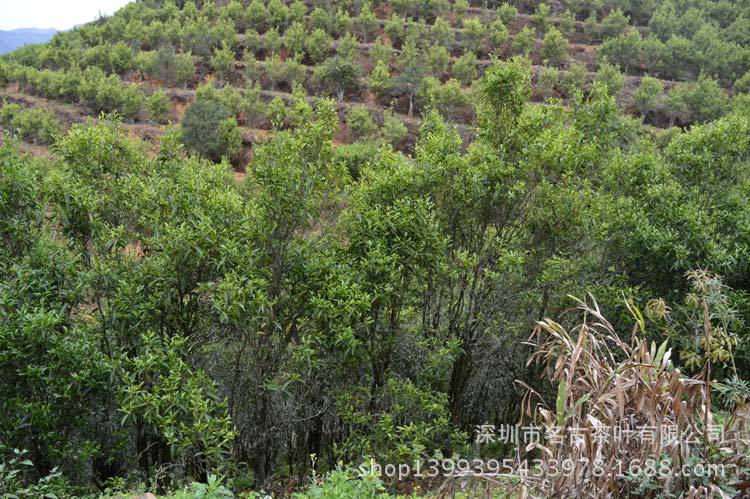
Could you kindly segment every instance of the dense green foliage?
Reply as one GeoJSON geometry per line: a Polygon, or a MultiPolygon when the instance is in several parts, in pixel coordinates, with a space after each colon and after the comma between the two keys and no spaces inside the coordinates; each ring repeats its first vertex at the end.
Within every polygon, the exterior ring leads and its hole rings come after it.
{"type": "Polygon", "coordinates": [[[220,100],[212,99],[199,99],[187,109],[182,124],[182,134],[186,146],[205,157],[219,162],[223,157],[230,157],[237,154],[240,150],[241,144],[241,138],[236,121],[231,115],[230,111],[220,100]]]}
{"type": "MultiPolygon", "coordinates": [[[[138,2],[121,9],[115,16],[57,35],[49,45],[24,47],[0,62],[0,81],[16,82],[26,91],[64,101],[85,103],[94,113],[116,111],[124,117],[137,119],[144,103],[142,94],[129,76],[133,71],[155,83],[179,87],[192,85],[206,67],[213,70],[217,81],[238,81],[243,51],[254,62],[245,65],[245,83],[258,82],[265,88],[290,90],[294,83],[304,83],[307,90],[356,99],[363,81],[382,102],[405,114],[428,113],[431,107],[414,102],[429,69],[442,85],[450,74],[468,87],[491,58],[530,53],[535,63],[573,70],[576,64],[585,63],[587,71],[614,64],[636,83],[641,75],[686,82],[701,79],[715,86],[710,103],[685,96],[679,85],[664,103],[643,113],[630,92],[610,89],[635,105],[631,108],[658,126],[704,122],[703,105],[709,105],[711,117],[726,114],[731,107],[732,93],[747,93],[745,82],[750,71],[750,39],[745,33],[750,15],[743,2],[695,3],[664,0],[636,4],[565,2],[563,12],[542,3],[490,6],[481,13],[440,1],[421,6],[396,4],[391,18],[378,20],[370,4],[330,6],[234,1],[220,7],[211,2],[138,2]],[[572,43],[601,43],[594,59],[572,43]],[[367,53],[373,60],[372,73],[364,76],[359,58],[367,53]],[[511,27],[519,9],[531,15],[520,29],[511,27]],[[370,50],[373,31],[382,20],[385,37],[378,37],[370,50]],[[384,51],[403,51],[394,57],[384,51]]],[[[542,90],[539,96],[575,99],[573,92],[542,90]]],[[[451,108],[451,120],[471,121],[471,115],[451,108]]]]}
{"type": "Polygon", "coordinates": [[[0,108],[0,126],[4,126],[13,133],[17,133],[20,137],[33,143],[52,144],[56,136],[60,133],[61,129],[60,125],[53,114],[49,111],[38,109],[24,109],[21,105],[4,103],[0,108]]]}
{"type": "Polygon", "coordinates": [[[552,400],[555,392],[526,361],[532,348],[524,343],[537,320],[556,316],[590,292],[616,326],[632,326],[623,298],[647,311],[651,340],[670,340],[673,361],[687,373],[697,373],[706,354],[717,382],[750,377],[747,319],[750,309],[750,138],[748,6],[740,2],[563,2],[564,11],[543,3],[470,5],[466,2],[409,2],[384,2],[145,1],[130,3],[114,15],[0,58],[0,83],[23,98],[56,100],[99,116],[88,123],[63,126],[52,111],[30,110],[9,102],[0,107],[0,126],[7,132],[0,153],[0,471],[15,469],[12,488],[29,488],[28,496],[182,489],[185,497],[224,497],[242,489],[268,490],[280,481],[328,474],[325,482],[312,484],[305,497],[378,497],[391,485],[371,476],[358,481],[349,467],[369,460],[405,464],[424,457],[509,452],[501,446],[481,450],[470,442],[475,425],[517,422],[523,407],[519,380],[552,400]],[[732,318],[707,347],[690,324],[695,312],[687,272],[697,269],[723,277],[722,305],[732,318]],[[161,124],[176,116],[181,123],[148,142],[132,137],[143,117],[161,124]],[[21,153],[19,139],[51,146],[52,157],[37,158],[21,153]],[[581,42],[602,42],[597,54],[579,60],[581,42]],[[241,177],[231,169],[250,157],[241,177]]]}

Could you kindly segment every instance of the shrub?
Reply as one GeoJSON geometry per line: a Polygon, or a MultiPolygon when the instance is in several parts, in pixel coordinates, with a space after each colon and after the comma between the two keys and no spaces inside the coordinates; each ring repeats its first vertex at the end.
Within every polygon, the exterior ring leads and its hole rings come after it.
{"type": "Polygon", "coordinates": [[[416,44],[422,48],[426,48],[429,44],[430,31],[428,26],[422,22],[416,22],[414,21],[407,24],[407,26],[404,38],[404,43],[407,43],[411,42],[416,44]]]}
{"type": "Polygon", "coordinates": [[[264,46],[259,33],[253,29],[250,29],[245,32],[245,37],[244,46],[247,50],[251,51],[255,54],[259,53],[263,50],[264,46]]]}
{"type": "Polygon", "coordinates": [[[473,52],[469,52],[467,51],[455,61],[452,70],[452,76],[465,85],[467,85],[477,77],[477,59],[473,52]]]}
{"type": "Polygon", "coordinates": [[[27,452],[14,449],[11,457],[0,456],[0,496],[10,498],[63,497],[72,495],[71,488],[62,472],[55,467],[46,475],[40,478],[36,482],[27,479],[29,475],[36,475],[33,462],[26,457],[27,452]]]}
{"type": "Polygon", "coordinates": [[[246,11],[246,18],[252,27],[259,32],[263,32],[265,28],[267,16],[266,7],[262,0],[252,0],[246,11]]]}
{"type": "Polygon", "coordinates": [[[272,55],[265,63],[266,74],[271,84],[271,90],[275,90],[278,84],[287,83],[290,87],[297,83],[304,81],[306,72],[305,67],[301,64],[297,58],[289,58],[282,62],[278,55],[272,55]]]}
{"type": "Polygon", "coordinates": [[[142,51],[137,54],[134,59],[134,65],[143,76],[150,77],[154,77],[158,68],[157,61],[157,53],[154,51],[142,51]]]}
{"type": "Polygon", "coordinates": [[[537,7],[535,11],[532,16],[532,22],[537,31],[542,34],[545,34],[550,26],[550,15],[551,9],[549,5],[543,2],[537,5],[537,7]]]}
{"type": "Polygon", "coordinates": [[[265,49],[269,54],[273,55],[278,53],[283,43],[281,37],[277,28],[273,27],[268,30],[265,34],[263,41],[263,45],[265,49]]]}
{"type": "Polygon", "coordinates": [[[171,82],[175,80],[176,64],[176,53],[174,48],[170,45],[163,45],[155,54],[155,59],[152,61],[151,76],[155,77],[165,82],[171,82]]]}
{"type": "Polygon", "coordinates": [[[533,47],[536,37],[536,33],[534,29],[528,26],[526,26],[513,38],[512,46],[514,53],[518,55],[527,55],[533,47]]]}
{"type": "Polygon", "coordinates": [[[160,163],[165,164],[184,157],[184,144],[179,127],[169,126],[159,136],[157,140],[158,144],[158,148],[157,159],[160,163]]]}
{"type": "Polygon", "coordinates": [[[157,337],[156,333],[142,333],[141,338],[143,351],[137,358],[125,358],[122,384],[119,388],[120,409],[124,415],[124,420],[135,421],[141,420],[163,438],[172,453],[184,462],[191,458],[197,446],[206,460],[206,468],[210,470],[221,465],[227,454],[228,444],[233,438],[232,425],[225,402],[215,399],[210,395],[216,391],[216,385],[203,371],[192,368],[180,355],[185,342],[181,337],[175,337],[165,340],[157,337]]]}
{"type": "Polygon", "coordinates": [[[537,85],[538,90],[541,95],[546,98],[552,97],[555,93],[555,88],[559,81],[559,72],[556,68],[550,67],[543,67],[539,74],[537,85]]]}
{"type": "Polygon", "coordinates": [[[313,480],[312,484],[308,490],[298,495],[298,499],[329,498],[358,497],[365,497],[372,498],[386,496],[384,484],[379,477],[374,474],[363,474],[353,468],[348,468],[338,467],[333,471],[329,472],[322,481],[313,480]]]}
{"type": "Polygon", "coordinates": [[[453,4],[454,11],[460,19],[464,16],[470,5],[468,0],[456,0],[453,4]]]}
{"type": "Polygon", "coordinates": [[[356,59],[358,55],[359,51],[359,44],[357,40],[352,34],[347,34],[340,38],[336,50],[336,54],[337,56],[349,59],[356,59]]]}
{"type": "Polygon", "coordinates": [[[432,109],[436,107],[441,84],[439,80],[432,76],[427,76],[421,80],[417,95],[417,98],[422,108],[426,110],[432,109]]]}
{"type": "Polygon", "coordinates": [[[393,88],[393,82],[386,63],[381,60],[377,62],[375,67],[369,76],[368,81],[368,85],[379,100],[383,101],[390,96],[393,88]]]}
{"type": "Polygon", "coordinates": [[[104,178],[115,177],[129,171],[137,171],[144,162],[143,142],[130,137],[115,116],[103,116],[96,124],[74,124],[68,132],[56,143],[56,151],[59,155],[71,168],[72,172],[87,178],[104,178]]]}
{"type": "Polygon", "coordinates": [[[693,41],[687,38],[673,35],[666,42],[664,46],[664,53],[666,57],[668,73],[672,78],[679,79],[693,79],[698,73],[701,70],[695,62],[698,56],[698,50],[693,41]]]}
{"type": "Polygon", "coordinates": [[[327,34],[331,32],[333,22],[331,16],[328,11],[317,6],[313,11],[311,15],[311,23],[313,30],[319,29],[323,31],[327,34]]]}
{"type": "Polygon", "coordinates": [[[286,31],[284,37],[284,45],[292,56],[299,56],[304,57],[306,41],[308,34],[303,24],[295,21],[286,31]]]}
{"type": "Polygon", "coordinates": [[[559,15],[557,26],[561,33],[567,36],[573,32],[575,27],[575,17],[573,13],[568,9],[566,9],[563,14],[559,15]]]}
{"type": "Polygon", "coordinates": [[[734,83],[734,88],[736,92],[741,93],[750,93],[750,69],[745,75],[738,79],[734,83]]]}
{"type": "Polygon", "coordinates": [[[428,77],[423,80],[418,97],[424,109],[429,110],[436,110],[443,116],[450,119],[459,119],[464,118],[471,106],[469,100],[460,83],[458,80],[451,78],[445,84],[441,85],[439,81],[433,77],[428,77]]]}
{"type": "Polygon", "coordinates": [[[327,33],[319,28],[313,31],[307,41],[307,52],[312,62],[316,64],[320,63],[326,58],[331,42],[331,40],[327,33]]]}
{"type": "Polygon", "coordinates": [[[498,48],[505,44],[507,40],[508,36],[508,30],[503,22],[499,18],[490,24],[489,29],[489,38],[493,48],[498,48]]]}
{"type": "Polygon", "coordinates": [[[390,110],[385,110],[383,116],[383,123],[382,132],[383,140],[395,147],[399,147],[408,134],[408,130],[403,121],[390,110]]]}
{"type": "Polygon", "coordinates": [[[346,169],[353,180],[359,180],[361,170],[372,160],[378,155],[378,146],[375,142],[369,141],[364,141],[351,144],[346,144],[336,147],[334,161],[342,166],[346,169]]]}
{"type": "Polygon", "coordinates": [[[266,112],[269,120],[274,129],[281,129],[284,125],[285,119],[287,112],[285,101],[280,96],[276,96],[268,103],[266,112]]]}
{"type": "Polygon", "coordinates": [[[221,48],[214,49],[214,53],[211,59],[211,64],[216,74],[217,79],[224,80],[231,72],[234,68],[234,52],[226,44],[221,48]]]}
{"type": "Polygon", "coordinates": [[[454,40],[453,32],[450,23],[445,19],[441,17],[437,17],[431,29],[431,36],[434,43],[447,48],[454,40]]]}
{"type": "Polygon", "coordinates": [[[8,65],[4,60],[0,60],[0,88],[4,88],[9,82],[9,74],[10,70],[9,70],[8,65]]]}
{"type": "Polygon", "coordinates": [[[357,22],[359,33],[365,43],[369,41],[371,33],[377,28],[377,19],[372,10],[369,2],[365,2],[362,6],[360,12],[357,22]]]}
{"type": "Polygon", "coordinates": [[[672,120],[678,120],[685,124],[702,123],[717,119],[727,113],[730,108],[730,102],[726,94],[717,81],[709,77],[701,76],[698,81],[674,87],[667,96],[667,110],[672,120]]]}
{"type": "Polygon", "coordinates": [[[247,89],[244,94],[243,109],[246,114],[247,124],[252,127],[266,117],[266,107],[265,103],[261,97],[260,89],[257,85],[247,89]]]}
{"type": "Polygon", "coordinates": [[[245,7],[237,0],[231,0],[228,4],[221,8],[221,14],[222,19],[227,19],[234,23],[236,31],[241,31],[245,29],[247,24],[245,16],[245,7]]]}
{"type": "Polygon", "coordinates": [[[592,10],[589,16],[584,21],[583,31],[587,38],[591,41],[596,41],[600,40],[600,27],[597,16],[596,11],[592,10]]]}
{"type": "Polygon", "coordinates": [[[403,42],[404,33],[403,20],[394,14],[387,20],[384,26],[384,32],[388,37],[392,43],[397,44],[403,42]]]}
{"type": "Polygon", "coordinates": [[[471,110],[472,106],[467,93],[461,86],[460,82],[455,79],[449,79],[445,84],[440,87],[437,96],[437,108],[443,115],[451,119],[457,120],[466,118],[467,114],[471,114],[471,110]]]}
{"type": "Polygon", "coordinates": [[[483,41],[485,34],[485,28],[479,19],[473,18],[463,20],[463,26],[461,30],[461,40],[465,49],[476,53],[481,50],[483,41]]]}
{"type": "Polygon", "coordinates": [[[196,69],[192,54],[189,52],[176,55],[174,63],[175,65],[175,82],[185,87],[186,87],[189,82],[192,81],[195,76],[196,69]]]}
{"type": "Polygon", "coordinates": [[[630,18],[624,14],[621,9],[615,9],[608,14],[607,16],[603,18],[599,27],[599,36],[606,39],[616,37],[623,33],[628,28],[630,18]]]}
{"type": "Polygon", "coordinates": [[[297,56],[292,58],[287,58],[285,62],[285,81],[292,87],[296,84],[305,82],[306,68],[300,61],[300,57],[297,56]]]}
{"type": "Polygon", "coordinates": [[[497,9],[497,13],[499,18],[506,26],[511,24],[514,21],[518,14],[518,11],[515,6],[510,3],[502,3],[497,9]]]}
{"type": "Polygon", "coordinates": [[[111,70],[118,74],[122,74],[129,70],[133,67],[133,52],[128,46],[121,42],[119,42],[111,47],[109,55],[109,65],[111,70]]]}
{"type": "Polygon", "coordinates": [[[121,103],[114,110],[119,112],[123,118],[135,120],[143,108],[145,98],[140,88],[136,85],[128,85],[122,92],[121,103]]]}
{"type": "Polygon", "coordinates": [[[567,61],[568,53],[567,54],[568,46],[567,41],[557,28],[551,27],[544,37],[542,48],[542,57],[548,61],[552,66],[561,66],[567,61]]]}
{"type": "Polygon", "coordinates": [[[336,12],[333,19],[333,23],[331,29],[332,34],[338,37],[341,37],[350,32],[352,24],[351,18],[346,10],[339,8],[336,12]]]}
{"type": "Polygon", "coordinates": [[[347,92],[359,89],[361,73],[361,66],[355,59],[338,55],[328,59],[315,68],[314,75],[315,80],[325,92],[335,92],[340,102],[344,97],[347,92]]]}
{"type": "Polygon", "coordinates": [[[8,103],[3,100],[3,104],[0,108],[0,125],[6,125],[6,126],[11,124],[15,115],[22,111],[23,107],[18,104],[14,103],[8,103]]]}
{"type": "Polygon", "coordinates": [[[668,59],[667,50],[662,41],[652,34],[643,39],[641,55],[641,60],[646,67],[651,76],[658,76],[665,73],[667,68],[666,62],[668,59]]]}
{"type": "MultiPolygon", "coordinates": [[[[372,418],[369,427],[354,428],[353,434],[342,444],[356,455],[369,454],[380,461],[387,462],[412,462],[425,453],[431,454],[447,445],[454,449],[459,447],[466,438],[465,434],[456,429],[449,421],[448,398],[446,394],[423,388],[409,380],[391,378],[387,379],[383,391],[383,412],[372,418]],[[406,440],[410,445],[403,445],[406,440]],[[408,424],[400,423],[409,420],[408,424]]],[[[388,230],[398,230],[400,220],[386,220],[380,223],[387,224],[388,230]]],[[[345,418],[362,421],[362,415],[356,414],[345,414],[345,418]]]]}
{"type": "Polygon", "coordinates": [[[150,118],[157,123],[165,123],[167,120],[167,116],[171,106],[171,100],[164,90],[158,89],[150,95],[146,100],[146,105],[150,118]]]}
{"type": "Polygon", "coordinates": [[[733,109],[738,113],[746,115],[750,115],[750,94],[744,93],[735,96],[732,102],[733,109]]]}
{"type": "Polygon", "coordinates": [[[292,95],[287,106],[286,121],[292,126],[302,126],[313,116],[313,109],[307,99],[308,95],[303,86],[299,84],[292,84],[292,95]]]}
{"type": "Polygon", "coordinates": [[[364,107],[354,107],[349,109],[346,119],[347,124],[355,140],[359,140],[370,137],[373,135],[377,128],[375,123],[370,114],[368,109],[364,107]]]}
{"type": "Polygon", "coordinates": [[[244,104],[244,98],[240,91],[232,85],[226,84],[218,90],[209,82],[198,87],[196,91],[196,100],[214,100],[220,102],[233,116],[237,116],[242,112],[244,104]]]}
{"type": "Polygon", "coordinates": [[[633,103],[643,117],[650,113],[654,113],[660,111],[664,103],[663,86],[659,80],[651,77],[644,77],[639,85],[633,95],[633,103]]]}
{"type": "Polygon", "coordinates": [[[289,22],[293,23],[295,22],[304,24],[305,20],[308,10],[307,6],[304,1],[300,0],[294,0],[289,7],[289,16],[288,18],[289,22]]]}
{"type": "Polygon", "coordinates": [[[226,23],[220,21],[212,25],[206,17],[199,17],[198,19],[189,22],[184,25],[182,32],[182,47],[183,51],[192,53],[201,57],[210,57],[214,49],[222,46],[222,43],[226,43],[231,47],[236,46],[236,35],[233,24],[227,21],[226,23]]]}
{"type": "Polygon", "coordinates": [[[383,42],[382,38],[378,38],[375,43],[372,49],[370,54],[374,64],[383,61],[387,68],[390,63],[393,55],[393,48],[391,44],[383,42]]]}
{"type": "Polygon", "coordinates": [[[241,136],[235,119],[231,115],[230,111],[218,100],[210,99],[197,99],[186,111],[182,123],[182,137],[186,147],[197,152],[202,156],[213,161],[219,161],[224,157],[233,157],[241,151],[241,136]]]}
{"type": "Polygon", "coordinates": [[[266,12],[267,10],[268,21],[271,26],[276,29],[281,30],[286,26],[286,23],[289,13],[287,6],[280,0],[271,0],[267,3],[266,12]]]}
{"type": "Polygon", "coordinates": [[[438,77],[442,77],[448,70],[450,62],[450,54],[446,48],[442,46],[436,45],[431,48],[427,56],[427,61],[432,74],[438,77]]]}
{"type": "Polygon", "coordinates": [[[252,51],[245,49],[243,56],[243,62],[244,66],[243,76],[246,82],[251,83],[255,83],[260,82],[262,71],[254,54],[252,51]]]}
{"type": "Polygon", "coordinates": [[[599,50],[599,54],[613,64],[617,64],[627,73],[630,67],[638,64],[641,58],[643,46],[643,42],[640,34],[637,29],[631,28],[630,30],[614,38],[610,38],[603,43],[599,50]]]}
{"type": "Polygon", "coordinates": [[[62,130],[61,126],[51,111],[37,108],[31,109],[24,109],[17,105],[13,104],[5,104],[0,110],[0,123],[9,127],[25,140],[37,144],[39,143],[48,145],[53,143],[62,130]]]}
{"type": "Polygon", "coordinates": [[[624,85],[624,77],[620,71],[618,66],[610,64],[605,60],[601,62],[595,80],[605,85],[610,95],[617,95],[622,89],[624,85]]]}
{"type": "Polygon", "coordinates": [[[586,77],[586,73],[587,73],[585,65],[578,63],[572,63],[569,69],[563,79],[566,92],[568,96],[572,96],[576,90],[583,90],[587,82],[586,77]]]}

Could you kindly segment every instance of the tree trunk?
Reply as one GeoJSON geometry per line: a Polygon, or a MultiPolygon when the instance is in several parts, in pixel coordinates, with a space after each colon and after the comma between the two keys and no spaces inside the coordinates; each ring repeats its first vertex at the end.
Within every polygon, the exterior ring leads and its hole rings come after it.
{"type": "Polygon", "coordinates": [[[147,439],[144,433],[143,424],[142,420],[139,416],[136,420],[136,450],[138,458],[138,464],[142,471],[147,473],[149,468],[149,461],[147,452],[147,439]]]}
{"type": "Polygon", "coordinates": [[[266,459],[265,444],[262,448],[256,451],[252,466],[255,478],[254,488],[257,490],[265,489],[268,479],[268,471],[266,465],[266,459]]]}
{"type": "MultiPolygon", "coordinates": [[[[264,440],[254,449],[253,454],[252,465],[255,476],[255,482],[254,486],[256,490],[265,489],[267,490],[273,470],[273,465],[273,450],[268,440],[268,436],[265,435],[260,437],[264,440]]],[[[268,428],[271,426],[270,422],[269,411],[270,401],[268,398],[268,393],[265,392],[261,394],[259,402],[260,412],[256,424],[256,428],[268,428]]]]}
{"type": "Polygon", "coordinates": [[[453,365],[451,376],[450,389],[450,400],[451,420],[453,424],[459,427],[463,427],[463,412],[465,388],[468,381],[472,363],[472,359],[470,347],[463,341],[462,350],[457,357],[453,365]]]}
{"type": "Polygon", "coordinates": [[[384,374],[379,364],[380,364],[377,358],[374,358],[372,364],[373,374],[373,378],[371,386],[371,391],[369,409],[372,413],[376,410],[377,404],[377,397],[380,390],[384,383],[384,374]]]}

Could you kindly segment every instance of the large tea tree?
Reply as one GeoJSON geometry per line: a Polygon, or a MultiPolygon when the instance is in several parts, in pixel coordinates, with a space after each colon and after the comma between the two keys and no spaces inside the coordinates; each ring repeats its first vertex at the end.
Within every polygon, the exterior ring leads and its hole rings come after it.
{"type": "Polygon", "coordinates": [[[80,480],[90,480],[91,465],[103,464],[95,458],[112,450],[115,437],[111,437],[113,389],[110,383],[113,363],[99,348],[102,338],[99,329],[82,317],[81,309],[90,306],[86,290],[90,277],[84,258],[50,230],[45,221],[43,169],[36,162],[21,156],[10,142],[0,148],[0,227],[2,234],[0,253],[0,378],[0,451],[5,452],[15,448],[27,450],[38,474],[43,476],[59,465],[68,477],[80,480]]]}
{"type": "Polygon", "coordinates": [[[312,435],[316,430],[320,436],[322,398],[313,368],[319,360],[311,344],[311,290],[317,285],[316,266],[321,265],[320,254],[325,243],[321,239],[327,224],[324,210],[335,204],[344,179],[342,170],[333,160],[332,139],[337,120],[332,100],[321,100],[315,109],[299,108],[307,125],[296,130],[280,132],[256,150],[254,167],[241,189],[249,218],[247,227],[235,234],[243,248],[241,258],[216,286],[213,292],[212,316],[221,339],[226,342],[216,354],[226,360],[216,364],[217,375],[223,379],[239,435],[238,454],[251,463],[259,487],[267,485],[282,453],[294,434],[299,440],[302,464],[307,462],[309,453],[321,448],[312,435]]]}

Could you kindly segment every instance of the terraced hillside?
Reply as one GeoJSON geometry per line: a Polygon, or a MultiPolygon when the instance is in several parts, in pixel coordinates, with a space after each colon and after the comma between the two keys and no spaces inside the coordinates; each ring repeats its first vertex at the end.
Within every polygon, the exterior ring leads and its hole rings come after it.
{"type": "Polygon", "coordinates": [[[167,497],[181,499],[294,497],[298,499],[475,498],[577,498],[746,497],[750,482],[750,8],[748,0],[568,0],[564,3],[468,3],[464,0],[219,1],[147,0],[129,4],[113,15],[0,58],[0,497],[167,497]]]}
{"type": "MultiPolygon", "coordinates": [[[[240,148],[236,135],[225,152],[240,171],[248,165],[254,143],[277,129],[295,126],[295,103],[330,96],[335,98],[341,122],[335,141],[339,144],[386,141],[403,150],[412,148],[421,117],[428,109],[437,109],[469,139],[475,126],[473,84],[493,60],[524,56],[532,63],[534,101],[553,99],[572,104],[597,81],[607,86],[626,112],[658,127],[699,123],[717,118],[736,106],[747,106],[747,96],[731,97],[750,90],[750,15],[742,4],[679,1],[592,4],[579,1],[552,4],[532,2],[472,5],[465,2],[434,1],[311,3],[254,0],[246,3],[234,2],[133,2],[112,16],[55,37],[48,45],[28,46],[1,60],[0,79],[4,101],[51,112],[65,126],[105,112],[117,112],[133,132],[149,140],[156,137],[159,124],[182,122],[185,110],[199,98],[218,98],[239,126],[240,148]]],[[[32,140],[40,123],[26,123],[32,130],[21,133],[32,140]]],[[[6,111],[2,126],[13,129],[13,117],[6,111]]]]}

